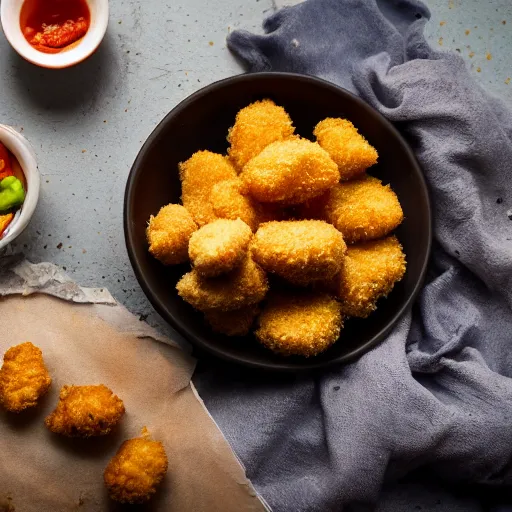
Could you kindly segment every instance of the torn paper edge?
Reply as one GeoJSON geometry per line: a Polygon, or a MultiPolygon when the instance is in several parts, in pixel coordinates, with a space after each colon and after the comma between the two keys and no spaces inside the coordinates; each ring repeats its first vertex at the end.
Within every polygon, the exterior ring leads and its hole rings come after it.
{"type": "Polygon", "coordinates": [[[259,500],[265,508],[267,512],[272,512],[271,508],[262,496],[257,492],[249,478],[247,478],[246,469],[243,463],[234,450],[229,442],[224,435],[222,430],[217,423],[207,408],[194,385],[192,379],[190,382],[190,386],[196,398],[203,408],[206,413],[219,431],[226,442],[238,463],[243,471],[246,478],[246,483],[243,485],[247,485],[249,489],[259,500]]]}

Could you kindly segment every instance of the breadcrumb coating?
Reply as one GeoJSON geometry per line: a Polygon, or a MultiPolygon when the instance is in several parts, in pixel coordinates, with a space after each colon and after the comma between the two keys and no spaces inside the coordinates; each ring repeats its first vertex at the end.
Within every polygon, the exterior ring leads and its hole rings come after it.
{"type": "Polygon", "coordinates": [[[72,386],[63,386],[60,392],[59,401],[56,408],[45,420],[46,425],[52,432],[71,437],[86,437],[108,435],[117,424],[125,412],[123,403],[106,385],[72,386]]]}
{"type": "Polygon", "coordinates": [[[297,285],[306,285],[317,280],[330,279],[340,271],[346,249],[342,234],[331,225],[323,221],[317,220],[300,220],[296,221],[269,222],[261,225],[256,234],[251,244],[252,258],[265,270],[276,274],[297,285]]]}
{"type": "Polygon", "coordinates": [[[406,270],[406,260],[401,246],[395,235],[382,240],[372,241],[349,246],[341,271],[334,280],[331,287],[341,301],[342,309],[344,315],[365,318],[376,309],[377,300],[388,295],[396,283],[402,279],[406,270]]]}
{"type": "Polygon", "coordinates": [[[237,114],[234,126],[230,129],[227,138],[230,145],[228,152],[231,159],[240,171],[248,161],[259,154],[264,148],[273,142],[286,139],[294,135],[294,130],[292,121],[284,108],[275,104],[272,100],[266,99],[253,103],[242,109],[237,114]]]}
{"type": "Polygon", "coordinates": [[[168,460],[163,443],[150,439],[148,435],[143,436],[125,441],[111,460],[104,471],[104,481],[111,499],[121,503],[138,504],[146,502],[150,499],[163,479],[168,469],[168,460]]]}
{"type": "Polygon", "coordinates": [[[353,243],[380,238],[387,235],[403,221],[403,211],[396,195],[389,185],[384,186],[377,178],[366,175],[363,178],[347,182],[341,182],[327,192],[324,196],[312,201],[301,211],[302,215],[308,218],[317,216],[333,224],[342,233],[346,243],[353,243]]]}
{"type": "Polygon", "coordinates": [[[261,223],[273,220],[284,218],[285,214],[284,210],[277,205],[259,203],[250,196],[241,194],[242,186],[241,179],[237,178],[218,183],[213,186],[210,199],[215,215],[221,218],[234,220],[239,218],[243,221],[255,232],[261,223]]]}
{"type": "Polygon", "coordinates": [[[240,219],[235,220],[219,219],[202,227],[191,236],[189,244],[189,256],[194,268],[203,277],[215,277],[228,272],[240,264],[246,255],[248,246],[252,236],[252,232],[249,226],[240,219]]]}
{"type": "Polygon", "coordinates": [[[337,166],[325,151],[317,144],[304,139],[295,139],[275,142],[266,147],[261,153],[247,163],[240,176],[243,182],[243,190],[260,202],[278,202],[284,204],[298,204],[317,196],[336,184],[339,180],[340,176],[337,166]]]}
{"type": "Polygon", "coordinates": [[[149,252],[156,258],[166,265],[180,264],[188,261],[188,246],[191,235],[197,230],[197,226],[192,216],[187,209],[180,205],[174,204],[170,204],[162,207],[156,216],[151,216],[148,223],[146,234],[149,246],[149,252]]]}
{"type": "Polygon", "coordinates": [[[265,272],[258,266],[248,254],[239,267],[224,275],[213,278],[203,278],[197,271],[193,270],[183,276],[176,286],[180,296],[195,308],[203,312],[214,309],[224,311],[234,310],[260,302],[268,292],[268,283],[265,272]]]}
{"type": "Polygon", "coordinates": [[[225,312],[212,310],[205,313],[205,318],[213,331],[230,336],[246,336],[250,331],[255,319],[260,311],[260,307],[256,304],[243,308],[225,312]]]}
{"type": "Polygon", "coordinates": [[[324,351],[332,345],[339,337],[343,323],[340,304],[329,295],[321,292],[307,291],[292,291],[272,294],[263,309],[258,321],[259,327],[255,332],[257,339],[265,346],[276,353],[287,356],[292,355],[297,355],[308,357],[316,355],[324,351]]]}
{"type": "Polygon", "coordinates": [[[361,174],[368,168],[377,163],[378,154],[375,148],[369,144],[367,140],[362,136],[351,122],[345,119],[335,118],[327,118],[317,124],[313,132],[320,146],[329,153],[330,156],[337,165],[341,176],[341,180],[349,180],[354,178],[361,174]]]}
{"type": "Polygon", "coordinates": [[[200,226],[211,222],[217,218],[210,203],[210,196],[213,185],[221,181],[231,179],[237,176],[235,169],[227,157],[208,151],[198,151],[191,156],[187,161],[179,164],[180,178],[182,182],[182,201],[183,205],[192,215],[196,223],[200,226]]]}
{"type": "Polygon", "coordinates": [[[41,350],[30,342],[26,342],[10,348],[5,352],[3,365],[0,371],[0,404],[10,412],[19,412],[30,407],[36,406],[38,399],[48,391],[52,381],[44,363],[41,350]]]}

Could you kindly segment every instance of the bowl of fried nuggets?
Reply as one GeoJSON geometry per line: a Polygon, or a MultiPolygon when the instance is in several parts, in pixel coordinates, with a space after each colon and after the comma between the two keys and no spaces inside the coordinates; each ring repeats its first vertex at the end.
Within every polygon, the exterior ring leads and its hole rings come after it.
{"type": "Polygon", "coordinates": [[[168,114],[144,144],[130,172],[125,193],[124,222],[127,250],[138,281],[156,310],[193,345],[199,357],[211,354],[240,364],[263,369],[289,371],[309,370],[352,361],[384,339],[413,301],[423,282],[431,246],[431,212],[427,187],[415,157],[405,140],[385,118],[355,95],[328,82],[312,77],[286,73],[254,73],[226,79],[194,93],[168,114]]]}

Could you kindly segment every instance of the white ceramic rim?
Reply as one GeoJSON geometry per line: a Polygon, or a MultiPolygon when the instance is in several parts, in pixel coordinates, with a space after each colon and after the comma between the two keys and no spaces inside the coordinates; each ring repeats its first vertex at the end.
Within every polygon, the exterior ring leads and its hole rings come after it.
{"type": "Polygon", "coordinates": [[[22,5],[25,0],[2,0],[0,4],[0,19],[4,33],[9,43],[19,55],[31,63],[45,68],[60,69],[75,65],[86,59],[97,49],[104,37],[108,25],[109,11],[108,0],[86,0],[91,16],[89,29],[86,34],[76,46],[69,50],[54,54],[43,53],[33,48],[25,38],[21,30],[19,19],[22,5]]]}
{"type": "Polygon", "coordinates": [[[24,173],[27,185],[26,195],[25,200],[21,208],[21,214],[11,227],[9,225],[9,232],[4,238],[0,239],[0,249],[6,246],[10,243],[22,233],[29,223],[35,211],[39,196],[40,188],[40,175],[37,166],[35,153],[29,142],[19,133],[9,126],[0,124],[0,140],[6,147],[16,158],[24,173]]]}

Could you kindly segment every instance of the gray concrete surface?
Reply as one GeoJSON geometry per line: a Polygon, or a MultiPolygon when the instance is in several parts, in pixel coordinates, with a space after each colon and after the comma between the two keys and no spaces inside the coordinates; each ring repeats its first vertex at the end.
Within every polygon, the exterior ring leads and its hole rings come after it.
{"type": "MultiPolygon", "coordinates": [[[[74,279],[83,285],[107,287],[119,301],[154,325],[167,329],[145,298],[133,275],[125,249],[122,225],[122,208],[125,181],[131,165],[141,145],[162,117],[180,101],[199,88],[216,80],[242,72],[239,65],[226,49],[225,38],[229,31],[240,27],[259,31],[262,19],[271,12],[274,4],[271,0],[211,0],[207,2],[183,0],[141,2],[125,0],[111,2],[111,16],[107,36],[97,53],[79,67],[61,71],[42,70],[22,60],[10,47],[4,37],[0,34],[0,122],[14,126],[28,138],[35,148],[42,177],[41,198],[35,216],[28,229],[14,246],[15,250],[22,251],[33,261],[50,261],[63,266],[74,279]]],[[[512,100],[512,85],[504,83],[512,73],[512,5],[509,0],[434,0],[427,2],[434,14],[427,30],[432,43],[447,50],[460,51],[476,77],[494,93],[512,100]]]]}

